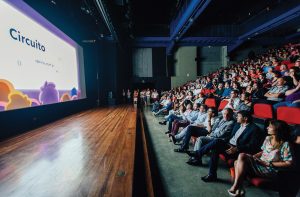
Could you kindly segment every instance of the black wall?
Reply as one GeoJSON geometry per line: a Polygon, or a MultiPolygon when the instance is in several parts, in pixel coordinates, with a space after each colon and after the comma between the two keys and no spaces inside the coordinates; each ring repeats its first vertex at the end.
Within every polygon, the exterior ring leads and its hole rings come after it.
{"type": "Polygon", "coordinates": [[[100,76],[99,80],[100,84],[100,102],[105,105],[108,104],[108,94],[111,90],[116,104],[121,103],[122,93],[122,89],[126,89],[130,88],[130,79],[132,71],[132,68],[130,63],[131,59],[131,50],[122,48],[116,43],[104,43],[99,44],[100,51],[98,57],[101,65],[100,70],[100,76]]]}
{"type": "Polygon", "coordinates": [[[168,90],[171,88],[171,84],[170,75],[167,66],[167,61],[166,52],[165,48],[152,48],[152,69],[153,77],[133,77],[132,80],[132,87],[135,88],[144,88],[148,86],[150,88],[155,88],[159,90],[168,90]]]}
{"type": "Polygon", "coordinates": [[[118,44],[114,43],[97,40],[95,43],[83,43],[82,40],[95,39],[94,27],[86,24],[91,24],[91,18],[82,18],[79,20],[74,20],[71,13],[68,10],[62,11],[55,7],[50,7],[53,5],[46,4],[47,1],[26,0],[27,3],[53,24],[61,30],[75,41],[83,47],[84,56],[86,92],[87,98],[80,100],[70,102],[60,103],[42,106],[15,110],[4,112],[0,112],[0,140],[17,135],[67,116],[91,108],[108,104],[107,103],[107,91],[113,91],[115,95],[121,94],[121,88],[129,85],[129,74],[128,69],[129,65],[128,60],[131,55],[128,56],[129,50],[121,50],[118,44]],[[97,72],[99,77],[97,79],[97,72]]]}

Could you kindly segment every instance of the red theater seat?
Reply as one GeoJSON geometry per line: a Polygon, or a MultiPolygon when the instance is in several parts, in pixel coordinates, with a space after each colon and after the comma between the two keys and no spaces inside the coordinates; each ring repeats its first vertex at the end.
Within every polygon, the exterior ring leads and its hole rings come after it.
{"type": "Polygon", "coordinates": [[[277,118],[278,120],[282,120],[288,123],[289,124],[300,124],[300,108],[292,107],[278,107],[277,110],[277,118]]]}
{"type": "Polygon", "coordinates": [[[233,167],[234,165],[234,161],[236,160],[232,158],[228,158],[223,154],[219,154],[219,158],[225,162],[227,162],[225,163],[229,166],[227,167],[233,167]]]}
{"type": "Polygon", "coordinates": [[[255,178],[250,178],[250,183],[255,186],[257,187],[261,187],[266,188],[274,187],[275,184],[273,183],[277,182],[271,179],[258,177],[253,177],[255,178]]]}
{"type": "Polygon", "coordinates": [[[293,68],[295,64],[293,63],[289,63],[291,64],[287,64],[288,69],[292,68],[292,66],[293,68]]]}
{"type": "Polygon", "coordinates": [[[254,111],[253,115],[255,118],[266,119],[272,119],[273,117],[272,105],[268,104],[258,103],[254,105],[253,110],[254,111]]]}
{"type": "Polygon", "coordinates": [[[229,159],[223,154],[219,154],[219,158],[225,162],[229,168],[229,172],[232,180],[234,180],[235,175],[234,166],[235,159],[231,158],[229,159]]]}
{"type": "Polygon", "coordinates": [[[285,60],[281,62],[281,64],[285,64],[286,65],[292,63],[288,60],[285,60]]]}
{"type": "Polygon", "coordinates": [[[209,107],[216,107],[216,100],[213,98],[207,98],[205,101],[205,105],[207,105],[209,107]]]}
{"type": "Polygon", "coordinates": [[[222,111],[224,108],[228,103],[228,101],[226,100],[222,100],[218,108],[218,111],[222,111]]]}
{"type": "Polygon", "coordinates": [[[276,71],[280,71],[280,66],[277,66],[273,69],[276,71]]]}
{"type": "Polygon", "coordinates": [[[212,89],[209,89],[203,88],[201,92],[203,94],[207,96],[208,95],[214,92],[216,90],[212,89]]]}

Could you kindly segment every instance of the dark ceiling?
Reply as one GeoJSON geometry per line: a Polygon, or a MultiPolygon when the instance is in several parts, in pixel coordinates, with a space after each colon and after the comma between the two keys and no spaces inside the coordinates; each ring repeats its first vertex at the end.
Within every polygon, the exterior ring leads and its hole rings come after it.
{"type": "MultiPolygon", "coordinates": [[[[207,36],[239,36],[245,29],[242,28],[244,24],[250,23],[256,20],[259,21],[274,10],[283,9],[289,9],[298,4],[300,4],[299,0],[221,0],[212,0],[206,8],[194,22],[184,36],[184,37],[207,36]]],[[[189,3],[193,0],[105,0],[110,7],[109,11],[115,18],[116,24],[120,23],[124,31],[122,32],[127,32],[132,38],[150,36],[170,36],[170,23],[180,11],[181,7],[185,5],[185,3],[189,3]]],[[[293,26],[282,27],[284,31],[280,30],[281,33],[274,33],[271,35],[280,35],[286,32],[295,32],[300,26],[300,24],[295,22],[293,26]]]]}
{"type": "MultiPolygon", "coordinates": [[[[300,5],[299,0],[214,0],[208,1],[203,0],[198,2],[210,2],[204,10],[193,22],[190,28],[189,27],[181,38],[192,37],[238,37],[264,21],[271,20],[284,10],[288,11],[295,7],[300,5]]],[[[183,7],[196,0],[97,0],[104,3],[113,25],[119,37],[124,41],[134,40],[140,37],[170,37],[170,24],[176,17],[183,7]]],[[[104,22],[95,0],[26,0],[32,7],[36,8],[40,6],[46,8],[47,12],[51,12],[54,20],[66,19],[75,24],[79,22],[86,25],[78,27],[78,31],[84,31],[88,37],[96,39],[101,39],[101,35],[105,37],[111,35],[104,22]]],[[[294,34],[300,31],[300,15],[298,17],[277,27],[259,34],[254,37],[284,37],[291,34],[294,34]]]]}
{"type": "Polygon", "coordinates": [[[219,1],[215,0],[217,1],[212,1],[199,18],[197,25],[201,26],[212,25],[237,25],[241,24],[252,17],[262,13],[268,11],[281,2],[277,0],[233,0],[219,1]]]}
{"type": "Polygon", "coordinates": [[[168,36],[169,32],[169,25],[171,21],[172,17],[176,12],[176,8],[177,2],[174,0],[132,0],[131,4],[132,14],[132,20],[134,24],[134,34],[137,36],[153,35],[168,36]]]}

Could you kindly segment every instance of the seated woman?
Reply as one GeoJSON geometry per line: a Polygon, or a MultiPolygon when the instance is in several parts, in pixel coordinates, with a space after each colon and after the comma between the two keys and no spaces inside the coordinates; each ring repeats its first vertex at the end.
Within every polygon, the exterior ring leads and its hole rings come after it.
{"type": "Polygon", "coordinates": [[[244,154],[246,153],[240,153],[237,160],[235,164],[235,178],[234,183],[228,192],[231,196],[242,196],[245,192],[243,188],[243,183],[247,175],[263,177],[276,178],[279,168],[287,168],[292,166],[293,160],[290,145],[288,141],[290,137],[288,126],[285,122],[278,120],[271,120],[267,129],[268,131],[268,135],[265,140],[261,148],[262,151],[254,155],[244,154]]]}

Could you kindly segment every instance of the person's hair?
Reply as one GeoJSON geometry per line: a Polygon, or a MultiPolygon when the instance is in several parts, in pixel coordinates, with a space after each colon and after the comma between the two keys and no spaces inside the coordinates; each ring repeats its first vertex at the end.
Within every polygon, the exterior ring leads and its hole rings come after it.
{"type": "Polygon", "coordinates": [[[238,94],[240,92],[236,89],[234,89],[232,90],[230,91],[233,92],[236,94],[238,94]]]}
{"type": "Polygon", "coordinates": [[[241,114],[243,118],[247,118],[247,123],[248,123],[252,122],[252,118],[253,120],[251,113],[250,112],[245,110],[242,110],[237,113],[240,114],[241,114]]]}
{"type": "Polygon", "coordinates": [[[289,127],[287,123],[283,121],[279,120],[270,120],[269,125],[271,125],[275,127],[275,138],[277,142],[277,143],[274,147],[274,148],[278,148],[285,142],[291,140],[291,135],[289,127]]]}
{"type": "Polygon", "coordinates": [[[233,112],[234,114],[233,109],[229,108],[225,108],[224,110],[227,110],[230,117],[231,119],[233,116],[233,112]]]}
{"type": "Polygon", "coordinates": [[[189,100],[185,100],[184,103],[184,104],[186,107],[189,103],[192,107],[193,105],[193,103],[189,100]]]}
{"type": "Polygon", "coordinates": [[[252,95],[248,92],[246,92],[242,93],[246,96],[244,97],[247,98],[249,100],[251,96],[252,95]]]}
{"type": "Polygon", "coordinates": [[[202,106],[205,110],[206,112],[208,108],[209,107],[205,104],[201,104],[200,107],[202,106]]]}
{"type": "Polygon", "coordinates": [[[218,114],[218,112],[216,108],[214,107],[208,107],[207,112],[210,108],[212,110],[213,116],[214,117],[216,117],[218,114]]]}

